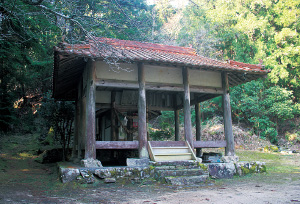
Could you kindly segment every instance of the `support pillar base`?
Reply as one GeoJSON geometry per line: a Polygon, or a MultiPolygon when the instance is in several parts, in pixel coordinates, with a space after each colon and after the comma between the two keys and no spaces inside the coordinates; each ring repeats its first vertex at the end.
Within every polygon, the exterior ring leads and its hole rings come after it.
{"type": "Polygon", "coordinates": [[[221,156],[221,161],[223,161],[225,163],[237,163],[239,161],[239,157],[237,156],[223,156],[222,158],[221,156]]]}
{"type": "Polygon", "coordinates": [[[81,160],[81,166],[91,168],[103,167],[101,161],[98,161],[100,160],[89,158],[91,159],[87,159],[81,160]]]}

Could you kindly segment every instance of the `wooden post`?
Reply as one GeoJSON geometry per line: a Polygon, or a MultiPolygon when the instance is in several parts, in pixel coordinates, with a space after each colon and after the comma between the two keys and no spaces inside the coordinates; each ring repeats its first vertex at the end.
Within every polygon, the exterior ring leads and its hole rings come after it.
{"type": "Polygon", "coordinates": [[[80,109],[79,104],[80,106],[78,96],[77,99],[75,103],[75,113],[74,118],[75,116],[74,127],[75,125],[74,130],[73,146],[72,153],[72,159],[74,159],[78,157],[78,150],[77,152],[78,147],[78,143],[79,129],[80,129],[79,125],[80,119],[80,115],[79,111],[80,109]]]}
{"type": "Polygon", "coordinates": [[[133,133],[131,132],[133,128],[133,119],[130,118],[133,116],[133,115],[131,111],[128,111],[127,113],[128,117],[127,128],[129,131],[127,134],[127,141],[133,141],[133,133]]]}
{"type": "MultiPolygon", "coordinates": [[[[196,141],[200,141],[201,139],[201,110],[200,103],[196,103],[195,105],[195,109],[196,123],[196,141]]],[[[197,157],[201,157],[202,151],[202,149],[198,148],[196,151],[196,155],[197,157]]]]}
{"type": "Polygon", "coordinates": [[[115,98],[116,92],[112,91],[111,94],[111,141],[117,141],[116,130],[116,119],[114,110],[115,106],[115,98]]]}
{"type": "Polygon", "coordinates": [[[85,111],[84,113],[85,108],[83,100],[83,82],[82,77],[79,83],[78,89],[79,113],[79,119],[78,123],[79,127],[78,142],[78,153],[77,155],[78,159],[82,159],[83,157],[82,151],[84,147],[84,144],[83,144],[85,136],[85,111]]]}
{"type": "Polygon", "coordinates": [[[191,121],[190,100],[190,96],[189,79],[189,74],[188,69],[187,67],[183,67],[182,72],[183,77],[184,93],[184,126],[185,138],[189,143],[192,149],[193,149],[194,146],[193,143],[192,128],[191,121]]]}
{"type": "Polygon", "coordinates": [[[142,158],[148,158],[149,156],[147,149],[147,136],[146,111],[146,99],[145,80],[145,73],[144,68],[145,70],[143,63],[138,63],[138,75],[139,89],[138,108],[138,128],[139,148],[139,157],[142,158]]]}
{"type": "Polygon", "coordinates": [[[223,111],[224,125],[224,129],[225,139],[227,143],[227,147],[225,149],[225,156],[234,156],[235,154],[234,140],[232,128],[231,105],[230,107],[230,103],[229,87],[228,78],[228,74],[224,72],[222,74],[222,79],[223,97],[223,111]]]}
{"type": "Polygon", "coordinates": [[[179,112],[179,110],[175,110],[174,112],[175,122],[175,141],[179,141],[180,139],[179,127],[180,127],[179,112]]]}
{"type": "Polygon", "coordinates": [[[85,152],[85,159],[96,159],[96,152],[95,143],[96,139],[95,134],[95,124],[96,126],[95,118],[96,120],[95,113],[95,97],[96,93],[95,78],[95,64],[93,61],[92,63],[88,63],[87,68],[86,92],[86,131],[85,152]]]}

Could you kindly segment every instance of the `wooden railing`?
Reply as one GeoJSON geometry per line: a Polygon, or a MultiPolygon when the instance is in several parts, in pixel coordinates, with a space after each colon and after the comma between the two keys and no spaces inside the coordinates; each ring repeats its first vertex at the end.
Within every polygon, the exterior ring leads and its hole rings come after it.
{"type": "MultiPolygon", "coordinates": [[[[96,149],[138,149],[139,142],[137,141],[96,141],[96,149]]],[[[194,148],[221,148],[226,147],[227,143],[223,140],[219,141],[193,141],[194,148]]],[[[151,141],[151,145],[154,146],[167,146],[171,147],[178,146],[183,146],[185,143],[185,141],[151,141]]]]}

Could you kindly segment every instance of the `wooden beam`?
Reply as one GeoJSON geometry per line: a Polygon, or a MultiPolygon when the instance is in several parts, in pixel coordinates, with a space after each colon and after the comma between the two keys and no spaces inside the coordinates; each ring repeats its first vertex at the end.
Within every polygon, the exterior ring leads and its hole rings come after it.
{"type": "Polygon", "coordinates": [[[139,88],[139,84],[135,82],[130,82],[114,81],[106,80],[96,79],[95,83],[96,87],[113,88],[120,88],[133,89],[137,89],[139,88]]]}
{"type": "Polygon", "coordinates": [[[96,126],[95,117],[95,93],[96,89],[95,82],[95,62],[90,62],[92,63],[88,63],[87,67],[86,95],[86,131],[85,152],[85,159],[96,159],[96,153],[95,142],[96,138],[95,133],[95,124],[96,126]]]}
{"type": "Polygon", "coordinates": [[[220,96],[222,95],[208,94],[203,94],[202,96],[198,97],[198,96],[193,100],[190,101],[191,106],[192,105],[196,105],[194,104],[200,103],[207,100],[220,96]]]}
{"type": "Polygon", "coordinates": [[[183,67],[182,70],[183,79],[184,91],[184,126],[185,138],[189,143],[192,149],[193,149],[193,139],[192,130],[191,119],[190,102],[190,98],[189,79],[189,74],[188,69],[187,67],[183,67]]]}
{"type": "Polygon", "coordinates": [[[139,157],[142,158],[148,158],[149,156],[147,148],[147,135],[146,108],[146,98],[145,79],[145,71],[144,64],[140,63],[138,63],[138,76],[139,88],[138,107],[138,125],[139,153],[139,157]]]}
{"type": "Polygon", "coordinates": [[[139,149],[139,142],[137,141],[96,141],[95,145],[96,147],[96,149],[139,149]]]}
{"type": "MultiPolygon", "coordinates": [[[[201,139],[201,110],[200,103],[196,103],[198,104],[195,104],[195,108],[196,124],[196,141],[200,141],[201,139]]],[[[197,157],[201,157],[202,151],[201,149],[197,149],[196,151],[196,155],[197,157]]]]}
{"type": "Polygon", "coordinates": [[[194,141],[194,148],[222,148],[226,147],[227,144],[225,140],[221,140],[219,141],[194,141]]]}
{"type": "Polygon", "coordinates": [[[180,110],[176,110],[174,111],[175,127],[175,141],[179,141],[180,139],[180,121],[179,116],[180,110]]]}
{"type": "Polygon", "coordinates": [[[224,127],[225,139],[227,143],[227,147],[225,149],[225,155],[228,156],[233,156],[235,155],[234,136],[233,138],[232,123],[231,111],[230,100],[229,89],[228,74],[224,72],[222,74],[222,84],[224,93],[223,94],[223,102],[222,100],[223,105],[223,109],[224,127]]]}
{"type": "Polygon", "coordinates": [[[152,147],[171,147],[184,146],[186,145],[185,141],[150,141],[152,147]]]}
{"type": "MultiPolygon", "coordinates": [[[[135,82],[128,82],[118,81],[106,80],[96,79],[95,83],[96,87],[111,88],[119,88],[134,89],[138,89],[140,85],[135,82]]],[[[173,85],[167,84],[157,84],[149,83],[145,85],[145,89],[147,90],[158,91],[166,91],[183,92],[185,88],[181,85],[171,84],[173,85]]],[[[221,88],[216,88],[192,86],[190,89],[191,92],[200,93],[201,93],[222,94],[223,92],[221,88]]]]}

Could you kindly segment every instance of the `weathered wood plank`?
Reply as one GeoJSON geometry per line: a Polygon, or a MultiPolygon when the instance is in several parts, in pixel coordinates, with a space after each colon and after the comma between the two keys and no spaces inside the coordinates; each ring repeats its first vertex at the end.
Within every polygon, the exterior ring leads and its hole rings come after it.
{"type": "Polygon", "coordinates": [[[224,72],[222,74],[222,84],[224,93],[223,94],[223,109],[224,127],[225,139],[227,143],[227,147],[225,149],[225,155],[228,156],[233,156],[235,155],[234,138],[232,128],[231,105],[230,107],[230,103],[229,87],[228,78],[228,74],[224,72]]]}
{"type": "Polygon", "coordinates": [[[139,91],[138,110],[138,127],[139,147],[139,157],[142,158],[148,158],[149,156],[147,148],[147,121],[146,104],[146,98],[145,79],[145,69],[143,64],[142,63],[138,63],[138,73],[139,91]]]}
{"type": "Polygon", "coordinates": [[[185,146],[185,141],[150,141],[152,147],[176,147],[185,146]]]}
{"type": "MultiPolygon", "coordinates": [[[[96,79],[95,83],[97,87],[110,88],[119,88],[134,89],[138,89],[139,87],[138,83],[132,82],[114,81],[108,80],[104,80],[96,79]]],[[[182,85],[176,85],[160,84],[156,84],[148,83],[150,84],[146,84],[146,90],[161,91],[171,91],[180,92],[184,91],[184,89],[182,85]]],[[[222,88],[217,88],[192,86],[191,88],[190,86],[190,91],[196,93],[205,93],[218,94],[222,94],[223,92],[222,88]]]]}
{"type": "MultiPolygon", "coordinates": [[[[198,104],[195,104],[195,108],[196,124],[196,141],[200,141],[201,139],[201,110],[200,103],[196,103],[198,104]]],[[[196,155],[197,157],[201,157],[202,151],[201,149],[197,149],[196,151],[196,155]]]]}
{"type": "Polygon", "coordinates": [[[227,144],[225,140],[221,140],[219,141],[194,141],[194,148],[221,148],[226,147],[227,144]]]}
{"type": "Polygon", "coordinates": [[[96,149],[139,149],[139,142],[137,141],[96,141],[95,143],[96,149]]]}
{"type": "MultiPolygon", "coordinates": [[[[96,141],[95,143],[96,149],[138,149],[139,147],[138,141],[96,141]]],[[[194,141],[194,148],[221,148],[226,147],[226,142],[225,140],[221,140],[219,141],[194,141]]],[[[178,147],[185,146],[185,142],[183,141],[150,141],[152,147],[178,147]]]]}
{"type": "Polygon", "coordinates": [[[184,91],[184,126],[185,138],[189,143],[190,144],[192,149],[193,149],[193,140],[192,129],[191,120],[190,101],[190,93],[189,84],[189,80],[188,75],[189,77],[188,69],[187,67],[183,67],[182,70],[183,79],[184,91]]]}

